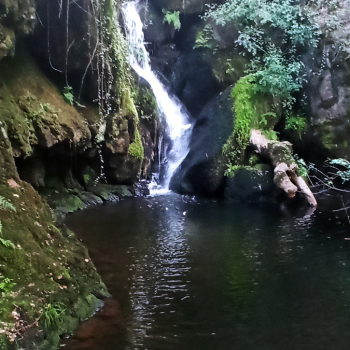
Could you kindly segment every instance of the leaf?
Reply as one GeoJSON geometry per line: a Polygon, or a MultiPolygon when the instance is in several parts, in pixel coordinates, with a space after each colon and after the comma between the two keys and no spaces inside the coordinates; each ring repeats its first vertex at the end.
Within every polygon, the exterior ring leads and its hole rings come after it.
{"type": "Polygon", "coordinates": [[[0,196],[0,209],[7,210],[9,210],[16,211],[15,207],[6,199],[2,196],[0,196]]]}

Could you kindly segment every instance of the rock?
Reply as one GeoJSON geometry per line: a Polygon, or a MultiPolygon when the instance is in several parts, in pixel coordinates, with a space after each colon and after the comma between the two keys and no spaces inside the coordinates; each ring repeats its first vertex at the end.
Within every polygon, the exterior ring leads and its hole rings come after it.
{"type": "Polygon", "coordinates": [[[220,86],[211,72],[213,71],[210,61],[210,54],[209,56],[204,53],[197,50],[193,50],[190,52],[182,54],[175,66],[172,82],[176,94],[186,107],[191,114],[195,117],[199,114],[205,104],[212,98],[220,92],[220,86]]]}
{"type": "Polygon", "coordinates": [[[276,187],[273,182],[274,173],[272,167],[267,164],[259,164],[253,167],[246,167],[238,168],[234,173],[233,177],[227,179],[225,187],[224,195],[226,199],[248,202],[257,202],[274,201],[276,194],[276,187]]]}
{"type": "Polygon", "coordinates": [[[224,2],[222,1],[224,0],[152,0],[150,1],[160,9],[165,9],[169,11],[179,11],[185,14],[198,13],[203,13],[205,9],[205,4],[220,3],[224,2]]]}
{"type": "Polygon", "coordinates": [[[350,20],[349,11],[350,1],[345,0],[332,9],[328,8],[328,11],[334,11],[329,15],[334,15],[333,19],[337,24],[335,29],[329,30],[325,21],[328,17],[323,14],[327,8],[316,18],[322,32],[322,39],[318,48],[309,50],[302,56],[306,69],[308,81],[304,88],[308,104],[308,129],[300,149],[310,149],[317,150],[320,156],[324,159],[328,157],[333,158],[344,158],[350,160],[350,145],[349,141],[350,135],[350,58],[349,54],[350,20]]]}
{"type": "Polygon", "coordinates": [[[232,101],[230,97],[230,89],[227,89],[221,94],[209,101],[200,114],[194,126],[190,143],[190,151],[180,166],[176,171],[170,183],[170,188],[175,191],[182,193],[194,194],[213,195],[220,194],[223,190],[223,185],[225,180],[224,173],[226,166],[225,158],[222,154],[222,148],[230,134],[232,133],[233,122],[232,101]]]}
{"type": "Polygon", "coordinates": [[[0,24],[0,60],[4,57],[8,55],[13,56],[15,52],[15,34],[13,30],[5,27],[0,24]]]}

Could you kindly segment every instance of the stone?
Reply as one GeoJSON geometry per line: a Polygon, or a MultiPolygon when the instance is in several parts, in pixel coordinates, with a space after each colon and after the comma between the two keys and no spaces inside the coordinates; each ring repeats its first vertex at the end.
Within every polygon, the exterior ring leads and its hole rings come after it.
{"type": "Polygon", "coordinates": [[[230,88],[208,102],[198,117],[194,126],[191,137],[189,153],[176,171],[170,183],[170,189],[181,193],[211,195],[218,195],[223,192],[223,187],[225,180],[224,174],[226,167],[225,157],[222,154],[222,148],[232,131],[233,124],[232,100],[230,97],[230,88]]]}

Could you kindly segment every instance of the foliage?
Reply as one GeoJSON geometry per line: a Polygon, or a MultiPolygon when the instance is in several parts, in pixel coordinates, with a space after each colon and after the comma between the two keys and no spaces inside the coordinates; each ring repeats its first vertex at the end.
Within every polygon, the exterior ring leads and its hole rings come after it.
{"type": "Polygon", "coordinates": [[[6,278],[0,275],[0,292],[6,293],[10,292],[15,284],[12,279],[6,278]]]}
{"type": "Polygon", "coordinates": [[[327,160],[327,162],[329,165],[336,166],[340,166],[342,170],[338,169],[337,168],[336,175],[339,176],[342,181],[343,184],[348,181],[350,180],[350,162],[344,159],[340,158],[337,159],[327,160]]]}
{"type": "Polygon", "coordinates": [[[308,167],[303,159],[301,158],[296,154],[295,153],[294,158],[298,168],[297,167],[297,171],[298,175],[305,179],[307,179],[308,175],[309,172],[308,167]]]}
{"type": "MultiPolygon", "coordinates": [[[[248,69],[249,74],[254,74],[258,90],[280,99],[284,106],[290,108],[294,100],[292,94],[300,89],[302,81],[300,74],[303,65],[295,54],[297,46],[311,45],[316,46],[318,42],[318,31],[316,26],[311,23],[307,14],[303,12],[297,1],[291,0],[227,0],[223,5],[209,5],[204,17],[206,21],[213,22],[221,26],[225,26],[238,31],[238,37],[234,44],[243,48],[243,55],[250,54],[253,59],[248,69]]],[[[196,46],[205,46],[211,37],[207,35],[196,39],[196,46]]]]}
{"type": "Polygon", "coordinates": [[[239,36],[236,43],[242,46],[250,53],[254,56],[260,52],[264,51],[266,46],[275,40],[287,46],[300,44],[305,45],[310,43],[316,46],[317,42],[316,34],[317,30],[310,22],[306,14],[302,12],[298,2],[293,0],[228,0],[224,4],[217,6],[213,5],[209,5],[204,17],[207,20],[212,20],[217,24],[222,26],[233,25],[238,29],[239,36]]]}
{"type": "Polygon", "coordinates": [[[262,136],[263,134],[266,138],[266,139],[274,141],[278,141],[278,137],[276,132],[274,130],[268,129],[270,130],[262,130],[262,136]]]}
{"type": "Polygon", "coordinates": [[[266,53],[263,56],[261,63],[259,59],[253,60],[250,66],[250,70],[255,78],[257,91],[271,95],[275,98],[281,100],[284,105],[289,107],[294,100],[292,96],[293,93],[299,91],[302,85],[302,81],[298,74],[303,66],[303,62],[297,61],[294,56],[288,60],[284,57],[281,49],[274,46],[273,44],[268,45],[266,53]]]}
{"type": "Polygon", "coordinates": [[[7,210],[16,211],[15,207],[6,199],[2,196],[0,196],[0,210],[7,210]]]}
{"type": "Polygon", "coordinates": [[[136,126],[135,131],[135,137],[133,142],[129,145],[129,149],[128,151],[129,155],[130,155],[135,158],[142,161],[144,156],[143,148],[140,135],[138,130],[136,126]]]}
{"type": "Polygon", "coordinates": [[[306,125],[306,123],[305,118],[300,118],[302,117],[292,115],[291,113],[287,113],[285,124],[285,129],[287,130],[291,130],[296,133],[298,134],[299,138],[301,138],[301,134],[304,129],[305,129],[306,125]]]}
{"type": "Polygon", "coordinates": [[[164,9],[162,9],[163,15],[164,13],[164,18],[163,22],[167,22],[170,26],[171,24],[173,25],[175,30],[180,30],[181,26],[181,23],[179,15],[180,15],[180,11],[177,11],[171,12],[164,9]]]}
{"type": "Polygon", "coordinates": [[[61,303],[56,302],[56,303],[51,304],[51,303],[46,304],[43,309],[42,312],[40,319],[43,319],[44,325],[46,329],[49,329],[54,327],[58,325],[61,320],[61,318],[66,310],[65,306],[61,303]]]}
{"type": "Polygon", "coordinates": [[[203,29],[203,30],[198,32],[196,36],[194,48],[208,48],[212,50],[215,50],[217,46],[213,37],[214,36],[213,29],[212,25],[208,24],[206,24],[203,29]]]}
{"type": "Polygon", "coordinates": [[[73,105],[74,100],[73,89],[71,86],[68,85],[64,87],[63,91],[63,95],[65,102],[71,105],[73,105]]]}

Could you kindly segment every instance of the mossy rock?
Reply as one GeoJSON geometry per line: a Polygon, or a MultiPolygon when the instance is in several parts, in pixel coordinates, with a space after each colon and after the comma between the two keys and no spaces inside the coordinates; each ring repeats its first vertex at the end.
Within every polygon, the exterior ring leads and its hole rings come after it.
{"type": "Polygon", "coordinates": [[[275,193],[276,187],[273,182],[274,173],[272,167],[266,164],[258,164],[253,167],[247,167],[243,166],[238,168],[234,172],[233,176],[227,179],[224,193],[226,199],[247,202],[252,202],[256,203],[268,201],[270,202],[275,193]]]}

